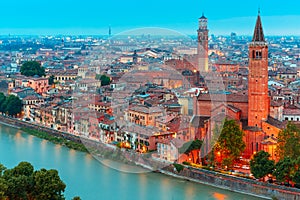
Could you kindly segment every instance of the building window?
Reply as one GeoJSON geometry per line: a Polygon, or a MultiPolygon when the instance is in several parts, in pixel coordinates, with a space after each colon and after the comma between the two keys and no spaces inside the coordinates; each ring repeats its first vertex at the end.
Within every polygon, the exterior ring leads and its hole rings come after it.
{"type": "Polygon", "coordinates": [[[288,117],[285,117],[285,120],[288,120],[288,117]]]}
{"type": "Polygon", "coordinates": [[[256,146],[256,152],[258,152],[258,148],[259,146],[257,141],[256,146]]]}
{"type": "Polygon", "coordinates": [[[260,51],[256,51],[255,59],[256,58],[257,59],[261,59],[262,57],[262,52],[260,51]]]}

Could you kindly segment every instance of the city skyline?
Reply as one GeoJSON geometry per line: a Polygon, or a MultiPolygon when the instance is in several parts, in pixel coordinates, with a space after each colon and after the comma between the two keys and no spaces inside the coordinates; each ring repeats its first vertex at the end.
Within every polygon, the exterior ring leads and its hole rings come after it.
{"type": "Polygon", "coordinates": [[[161,2],[157,0],[152,1],[151,4],[143,3],[135,0],[107,2],[99,2],[92,0],[86,0],[84,3],[80,1],[59,1],[57,0],[41,2],[34,0],[23,2],[19,0],[12,2],[2,2],[4,9],[0,16],[3,20],[0,24],[0,35],[12,34],[13,35],[19,35],[23,34],[28,35],[58,34],[75,35],[108,35],[108,26],[111,26],[113,35],[132,29],[148,27],[154,27],[170,29],[189,35],[196,35],[197,23],[203,12],[208,19],[210,34],[221,35],[228,35],[232,32],[236,32],[239,35],[251,35],[257,13],[258,8],[261,8],[261,14],[263,17],[263,24],[265,28],[266,36],[277,35],[300,35],[300,31],[298,27],[298,22],[300,19],[300,13],[297,8],[300,6],[300,2],[287,1],[282,6],[279,0],[275,0],[271,4],[265,1],[259,1],[241,4],[237,0],[233,0],[228,3],[219,0],[214,1],[213,5],[207,1],[194,1],[188,0],[183,3],[177,3],[173,1],[165,1],[161,2]]]}

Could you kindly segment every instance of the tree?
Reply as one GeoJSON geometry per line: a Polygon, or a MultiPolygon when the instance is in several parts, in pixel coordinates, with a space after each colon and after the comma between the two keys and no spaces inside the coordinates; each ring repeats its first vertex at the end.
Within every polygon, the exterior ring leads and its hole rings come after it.
{"type": "Polygon", "coordinates": [[[44,169],[40,169],[42,170],[37,171],[33,174],[34,182],[35,182],[34,189],[34,193],[33,193],[37,200],[38,199],[53,199],[57,200],[64,199],[63,193],[66,187],[66,186],[60,178],[58,174],[58,171],[53,169],[48,170],[44,169]]]}
{"type": "Polygon", "coordinates": [[[292,176],[294,171],[295,164],[291,158],[287,157],[281,160],[277,163],[276,163],[274,172],[273,173],[277,180],[283,182],[281,181],[286,181],[288,182],[292,180],[292,176]]]}
{"type": "Polygon", "coordinates": [[[53,85],[54,83],[55,77],[56,76],[52,75],[48,78],[48,81],[49,85],[53,85]]]}
{"type": "Polygon", "coordinates": [[[186,143],[180,148],[179,152],[183,152],[185,154],[189,156],[190,154],[192,157],[192,161],[193,163],[197,163],[199,156],[200,149],[202,145],[203,142],[200,140],[197,139],[186,143]]]}
{"type": "Polygon", "coordinates": [[[71,200],[81,200],[81,198],[77,196],[76,196],[71,200]]]}
{"type": "Polygon", "coordinates": [[[295,161],[300,157],[300,130],[293,124],[289,122],[284,130],[280,131],[278,135],[278,144],[276,150],[281,160],[282,158],[288,157],[295,161]]]}
{"type": "Polygon", "coordinates": [[[45,200],[43,199],[61,200],[65,199],[63,193],[66,187],[66,186],[59,176],[57,170],[51,169],[50,170],[42,169],[35,172],[33,167],[30,163],[26,162],[20,162],[17,166],[11,169],[6,169],[4,166],[0,164],[0,199],[15,199],[17,200],[26,199],[45,200]]]}
{"type": "Polygon", "coordinates": [[[3,172],[7,169],[6,168],[4,165],[0,164],[0,199],[5,199],[6,197],[6,195],[5,195],[7,192],[8,187],[6,182],[4,178],[1,176],[3,176],[3,172]]]}
{"type": "Polygon", "coordinates": [[[36,75],[41,76],[39,77],[45,76],[45,70],[41,65],[39,62],[35,61],[26,61],[28,62],[24,62],[23,65],[22,65],[20,70],[21,74],[28,77],[28,76],[32,76],[36,75]]]}
{"type": "Polygon", "coordinates": [[[293,182],[295,182],[295,186],[298,188],[300,188],[300,169],[298,169],[295,173],[292,179],[293,182]]]}
{"type": "Polygon", "coordinates": [[[0,179],[0,199],[3,200],[1,199],[6,199],[7,195],[6,197],[8,186],[5,180],[5,178],[4,180],[1,176],[0,179]]]}
{"type": "Polygon", "coordinates": [[[3,103],[4,111],[5,112],[9,113],[8,114],[13,116],[16,115],[21,112],[22,108],[22,102],[19,97],[17,97],[13,95],[9,95],[6,99],[7,100],[3,103]]]}
{"type": "Polygon", "coordinates": [[[267,152],[263,151],[260,151],[254,155],[250,162],[250,170],[254,177],[259,179],[264,177],[269,174],[273,174],[272,173],[275,167],[275,161],[269,159],[271,155],[267,152]]]}
{"type": "Polygon", "coordinates": [[[28,191],[32,191],[33,185],[32,174],[34,170],[33,166],[30,163],[26,162],[20,162],[17,166],[11,169],[8,169],[4,171],[3,177],[6,181],[8,187],[7,190],[7,195],[9,199],[26,199],[27,195],[31,193],[28,191]]]}
{"type": "Polygon", "coordinates": [[[96,74],[96,78],[95,76],[96,79],[101,81],[101,84],[102,86],[109,85],[111,81],[110,77],[109,77],[105,75],[96,74]]]}
{"type": "Polygon", "coordinates": [[[224,166],[230,167],[232,164],[233,166],[233,161],[239,158],[242,153],[245,149],[246,146],[244,141],[243,140],[244,133],[243,132],[238,125],[235,120],[229,120],[225,119],[222,129],[216,128],[215,127],[214,135],[219,135],[219,136],[215,145],[214,146],[214,152],[220,152],[217,154],[221,157],[220,159],[222,163],[223,167],[224,166]],[[230,164],[229,166],[227,165],[230,164]]]}
{"type": "Polygon", "coordinates": [[[5,112],[5,109],[6,105],[5,107],[4,103],[6,100],[6,96],[2,93],[0,93],[0,112],[5,112]]]}

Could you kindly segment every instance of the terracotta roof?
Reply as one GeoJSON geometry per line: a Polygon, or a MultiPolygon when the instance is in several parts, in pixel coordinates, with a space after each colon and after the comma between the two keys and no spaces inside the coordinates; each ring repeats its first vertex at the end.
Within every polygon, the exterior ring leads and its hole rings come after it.
{"type": "Polygon", "coordinates": [[[232,105],[227,105],[228,108],[232,110],[232,111],[238,113],[236,112],[240,112],[242,111],[238,108],[232,105]]]}
{"type": "Polygon", "coordinates": [[[282,122],[270,116],[268,116],[268,118],[266,122],[267,123],[280,129],[284,129],[285,128],[285,124],[287,123],[283,122],[282,122]]]}
{"type": "Polygon", "coordinates": [[[149,107],[151,108],[144,106],[135,106],[129,109],[129,110],[142,113],[152,113],[163,112],[163,108],[157,107],[149,107]]]}
{"type": "Polygon", "coordinates": [[[278,140],[274,137],[268,137],[262,141],[261,140],[261,144],[266,145],[272,145],[277,144],[278,140]]]}
{"type": "Polygon", "coordinates": [[[300,115],[300,109],[299,108],[293,109],[289,108],[285,108],[283,111],[283,114],[286,115],[300,115]]]}
{"type": "Polygon", "coordinates": [[[274,101],[272,100],[270,104],[270,105],[275,107],[279,107],[283,105],[283,102],[281,101],[274,101]]]}
{"type": "Polygon", "coordinates": [[[205,121],[209,119],[211,117],[203,116],[193,116],[192,120],[191,121],[191,126],[194,127],[198,128],[200,127],[204,127],[205,121]]]}
{"type": "Polygon", "coordinates": [[[159,133],[159,129],[156,127],[144,127],[133,124],[132,125],[122,128],[122,131],[125,131],[131,133],[136,133],[142,136],[150,137],[155,135],[153,134],[159,133]]]}
{"type": "Polygon", "coordinates": [[[223,102],[232,103],[243,102],[247,103],[248,101],[248,95],[234,94],[226,94],[228,95],[222,94],[200,94],[198,97],[198,101],[210,101],[212,100],[214,102],[223,102]]]}
{"type": "Polygon", "coordinates": [[[42,98],[38,98],[40,97],[33,95],[29,95],[31,96],[26,96],[26,97],[22,99],[24,100],[37,100],[42,98]]]}
{"type": "Polygon", "coordinates": [[[171,140],[171,143],[177,148],[181,148],[183,146],[184,142],[184,141],[177,138],[173,138],[175,139],[171,140]]]}

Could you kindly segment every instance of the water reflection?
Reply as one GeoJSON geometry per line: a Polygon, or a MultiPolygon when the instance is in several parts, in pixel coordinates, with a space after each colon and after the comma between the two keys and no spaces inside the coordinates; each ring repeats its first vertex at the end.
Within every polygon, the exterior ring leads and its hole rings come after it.
{"type": "Polygon", "coordinates": [[[139,181],[139,187],[140,185],[139,191],[137,191],[139,194],[139,199],[147,199],[147,194],[148,182],[146,174],[140,174],[138,175],[139,181]]]}
{"type": "Polygon", "coordinates": [[[114,199],[147,200],[170,200],[197,199],[201,200],[206,199],[235,199],[244,200],[257,199],[248,196],[235,193],[173,178],[161,174],[153,173],[125,173],[121,171],[112,169],[110,165],[115,165],[118,170],[139,172],[140,168],[122,164],[108,160],[104,160],[100,163],[95,159],[91,155],[69,149],[63,146],[54,144],[24,133],[19,133],[17,129],[4,127],[0,125],[0,162],[10,168],[15,166],[22,160],[30,161],[36,169],[43,168],[49,169],[53,168],[58,170],[61,177],[67,186],[65,193],[66,199],[71,199],[75,196],[79,196],[84,200],[114,199]],[[106,163],[108,167],[102,164],[106,163]]]}
{"type": "Polygon", "coordinates": [[[215,192],[214,194],[213,192],[213,197],[218,200],[223,200],[227,199],[227,196],[224,194],[219,193],[215,192]]]}

